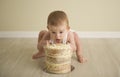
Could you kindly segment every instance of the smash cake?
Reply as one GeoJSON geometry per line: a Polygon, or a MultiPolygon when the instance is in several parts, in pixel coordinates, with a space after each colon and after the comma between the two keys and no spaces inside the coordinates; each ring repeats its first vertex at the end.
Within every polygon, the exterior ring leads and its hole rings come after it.
{"type": "Polygon", "coordinates": [[[45,60],[46,66],[46,70],[51,73],[67,73],[71,71],[71,60],[72,52],[69,44],[50,44],[52,45],[48,45],[44,47],[45,51],[45,55],[46,59],[45,60]]]}

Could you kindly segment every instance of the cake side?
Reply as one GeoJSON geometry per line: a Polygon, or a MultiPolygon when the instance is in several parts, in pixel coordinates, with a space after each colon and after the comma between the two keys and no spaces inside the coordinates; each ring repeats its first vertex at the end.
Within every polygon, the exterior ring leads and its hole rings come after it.
{"type": "Polygon", "coordinates": [[[47,65],[46,69],[48,72],[55,73],[67,73],[71,71],[71,62],[58,64],[52,63],[46,61],[46,67],[47,65]]]}
{"type": "Polygon", "coordinates": [[[67,73],[71,71],[71,59],[72,53],[70,47],[70,45],[68,44],[55,44],[51,45],[48,45],[43,48],[45,48],[46,62],[45,60],[46,64],[46,70],[52,73],[67,73]]]}
{"type": "Polygon", "coordinates": [[[70,45],[68,44],[55,44],[51,45],[48,45],[44,47],[46,56],[55,57],[71,57],[72,53],[70,47],[70,45]]]}

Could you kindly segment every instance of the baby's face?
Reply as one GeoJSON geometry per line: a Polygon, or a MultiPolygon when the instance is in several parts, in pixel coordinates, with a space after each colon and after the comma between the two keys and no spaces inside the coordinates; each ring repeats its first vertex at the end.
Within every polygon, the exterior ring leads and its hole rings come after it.
{"type": "Polygon", "coordinates": [[[61,24],[63,25],[55,26],[49,25],[50,37],[53,41],[54,40],[55,43],[61,43],[66,36],[66,35],[68,31],[67,25],[65,24],[61,24]]]}

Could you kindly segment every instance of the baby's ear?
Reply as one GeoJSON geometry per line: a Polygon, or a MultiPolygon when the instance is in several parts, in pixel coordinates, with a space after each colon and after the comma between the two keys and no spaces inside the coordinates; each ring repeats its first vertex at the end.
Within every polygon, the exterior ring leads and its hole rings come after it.
{"type": "Polygon", "coordinates": [[[49,26],[47,26],[47,29],[49,29],[49,26]]]}

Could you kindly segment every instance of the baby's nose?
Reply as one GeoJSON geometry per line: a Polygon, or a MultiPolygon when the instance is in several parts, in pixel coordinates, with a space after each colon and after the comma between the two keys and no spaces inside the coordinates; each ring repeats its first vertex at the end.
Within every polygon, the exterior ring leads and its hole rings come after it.
{"type": "Polygon", "coordinates": [[[60,38],[60,34],[56,34],[56,38],[59,39],[60,38]]]}

